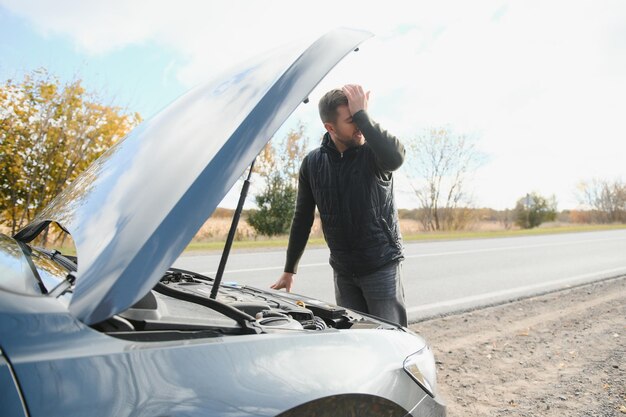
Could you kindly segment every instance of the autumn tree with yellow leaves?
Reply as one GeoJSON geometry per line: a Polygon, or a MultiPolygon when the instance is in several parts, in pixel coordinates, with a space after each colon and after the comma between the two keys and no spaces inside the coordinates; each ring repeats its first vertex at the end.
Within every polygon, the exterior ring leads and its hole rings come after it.
{"type": "Polygon", "coordinates": [[[79,79],[65,85],[42,69],[26,74],[20,83],[10,79],[0,86],[0,221],[14,233],[31,221],[40,209],[44,207],[74,179],[105,151],[129,132],[141,119],[137,113],[127,114],[118,107],[100,104],[95,95],[87,92],[79,79]]]}
{"type": "Polygon", "coordinates": [[[254,197],[258,208],[250,213],[248,219],[249,224],[260,234],[271,236],[287,233],[294,214],[300,164],[306,154],[308,143],[308,138],[305,134],[305,128],[302,122],[288,132],[285,137],[280,139],[274,138],[269,142],[261,152],[255,166],[255,171],[265,181],[265,189],[254,197]]]}

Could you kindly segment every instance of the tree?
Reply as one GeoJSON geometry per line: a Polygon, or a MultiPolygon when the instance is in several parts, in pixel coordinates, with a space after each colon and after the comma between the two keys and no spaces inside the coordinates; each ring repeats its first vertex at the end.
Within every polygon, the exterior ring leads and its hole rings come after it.
{"type": "Polygon", "coordinates": [[[256,173],[265,181],[265,189],[254,197],[259,210],[251,211],[248,217],[248,222],[258,233],[270,236],[282,234],[288,232],[295,208],[299,169],[308,145],[308,139],[305,135],[303,123],[299,122],[297,127],[289,131],[283,141],[270,141],[261,152],[255,166],[256,173]]]}
{"type": "Polygon", "coordinates": [[[127,134],[141,120],[138,114],[123,114],[120,108],[99,104],[95,96],[86,92],[79,80],[63,85],[55,77],[49,76],[44,69],[27,74],[19,84],[10,79],[0,87],[0,219],[14,233],[33,219],[38,211],[44,207],[78,175],[115,142],[127,134]]]}
{"type": "Polygon", "coordinates": [[[581,182],[578,186],[579,193],[578,198],[580,204],[584,205],[593,210],[593,220],[602,223],[626,222],[626,183],[617,179],[612,181],[600,179],[591,179],[593,180],[581,182]]]}
{"type": "Polygon", "coordinates": [[[257,232],[269,236],[280,235],[288,231],[294,212],[295,207],[294,205],[297,193],[297,189],[288,182],[283,179],[280,174],[276,172],[267,181],[265,190],[260,194],[255,197],[256,202],[259,209],[253,212],[249,215],[248,222],[257,232]]]}
{"type": "Polygon", "coordinates": [[[483,154],[477,150],[472,140],[466,134],[457,134],[448,127],[439,127],[426,130],[406,143],[407,154],[404,171],[409,178],[412,187],[421,204],[422,212],[421,222],[425,230],[456,230],[465,229],[471,220],[472,197],[468,189],[469,178],[481,164],[483,159],[483,154]]]}
{"type": "Polygon", "coordinates": [[[517,201],[514,213],[515,221],[518,226],[525,229],[534,228],[547,221],[553,221],[556,219],[557,211],[557,204],[554,197],[548,199],[536,193],[531,193],[521,198],[517,201]]]}

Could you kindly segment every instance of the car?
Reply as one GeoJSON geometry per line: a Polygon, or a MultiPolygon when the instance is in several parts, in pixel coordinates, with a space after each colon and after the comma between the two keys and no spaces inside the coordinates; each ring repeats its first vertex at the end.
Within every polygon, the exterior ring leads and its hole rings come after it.
{"type": "Polygon", "coordinates": [[[0,235],[0,414],[10,416],[400,416],[445,416],[445,405],[437,391],[434,355],[423,337],[399,325],[301,295],[231,283],[220,283],[231,239],[215,278],[171,267],[191,239],[279,127],[332,68],[373,34],[353,29],[335,29],[308,45],[295,42],[249,61],[186,93],[107,151],[46,207],[34,221],[13,236],[0,235]],[[34,245],[35,240],[49,225],[57,225],[72,237],[77,252],[74,257],[34,245]]]}

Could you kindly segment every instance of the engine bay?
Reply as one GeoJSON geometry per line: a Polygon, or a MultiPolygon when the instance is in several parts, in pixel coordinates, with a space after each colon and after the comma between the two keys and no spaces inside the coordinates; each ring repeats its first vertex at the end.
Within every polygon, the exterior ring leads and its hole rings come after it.
{"type": "Polygon", "coordinates": [[[344,308],[296,294],[271,290],[267,291],[233,283],[222,283],[215,299],[210,298],[214,278],[171,267],[163,276],[154,289],[127,310],[93,327],[114,336],[134,340],[164,340],[231,335],[246,333],[266,333],[292,331],[323,331],[331,329],[370,328],[391,328],[395,327],[344,308]],[[242,328],[249,330],[242,332],[242,328]]]}

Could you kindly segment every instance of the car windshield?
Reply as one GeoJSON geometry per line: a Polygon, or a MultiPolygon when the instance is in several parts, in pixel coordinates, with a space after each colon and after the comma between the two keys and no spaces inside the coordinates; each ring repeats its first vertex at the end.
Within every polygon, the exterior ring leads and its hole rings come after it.
{"type": "Polygon", "coordinates": [[[9,237],[4,235],[0,235],[0,288],[14,292],[33,295],[40,295],[45,294],[55,287],[66,278],[68,271],[59,264],[51,260],[44,254],[36,250],[25,244],[21,244],[9,237]]]}
{"type": "Polygon", "coordinates": [[[56,261],[51,259],[44,253],[35,248],[32,248],[30,255],[32,261],[38,273],[42,283],[48,293],[66,279],[69,271],[56,261]]]}

